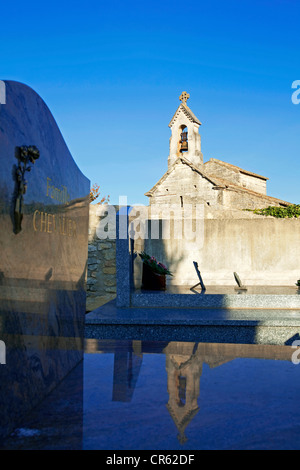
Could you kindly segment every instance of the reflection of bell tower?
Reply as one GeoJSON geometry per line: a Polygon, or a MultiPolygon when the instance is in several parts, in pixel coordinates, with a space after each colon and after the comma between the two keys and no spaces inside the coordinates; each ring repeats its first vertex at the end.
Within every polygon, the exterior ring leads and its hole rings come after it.
{"type": "Polygon", "coordinates": [[[169,167],[176,161],[178,157],[183,156],[196,166],[198,167],[203,164],[203,156],[201,152],[201,139],[198,130],[201,123],[186,104],[187,99],[189,99],[189,93],[183,92],[179,98],[181,102],[169,125],[171,129],[172,133],[170,140],[170,151],[168,159],[168,165],[169,167]]]}
{"type": "Polygon", "coordinates": [[[179,432],[178,437],[180,443],[183,444],[187,439],[184,433],[187,426],[199,410],[197,399],[198,400],[200,385],[200,378],[202,371],[202,362],[196,354],[197,348],[197,343],[181,343],[182,350],[172,354],[172,346],[175,343],[170,343],[165,349],[166,359],[166,368],[168,375],[168,386],[169,400],[166,406],[179,432]]]}

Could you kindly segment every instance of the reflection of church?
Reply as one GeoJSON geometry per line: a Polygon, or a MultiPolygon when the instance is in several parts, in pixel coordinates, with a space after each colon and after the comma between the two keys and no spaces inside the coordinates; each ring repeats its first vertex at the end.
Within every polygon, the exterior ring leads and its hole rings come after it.
{"type": "MultiPolygon", "coordinates": [[[[145,341],[108,341],[102,340],[100,350],[105,353],[114,352],[113,401],[126,402],[131,401],[140,372],[144,354],[166,354],[167,387],[169,398],[167,408],[178,431],[178,440],[182,444],[188,440],[185,434],[186,428],[200,410],[198,403],[200,391],[200,379],[204,362],[211,368],[217,367],[239,357],[290,360],[290,350],[288,346],[224,344],[181,342],[160,342],[154,351],[153,343],[145,341]]],[[[99,352],[97,340],[90,340],[90,348],[86,352],[99,352]]]]}
{"type": "MultiPolygon", "coordinates": [[[[213,356],[206,356],[204,362],[203,357],[203,351],[199,351],[199,343],[179,342],[161,342],[159,350],[154,352],[166,354],[167,387],[169,395],[169,399],[166,406],[178,430],[178,440],[182,445],[187,439],[184,433],[187,426],[199,411],[198,400],[200,388],[200,378],[202,371],[203,362],[207,363],[212,367],[228,361],[216,361],[213,356]]],[[[113,344],[115,343],[108,340],[106,349],[104,341],[100,350],[104,352],[114,352],[113,394],[111,399],[114,401],[127,402],[131,401],[142,364],[143,354],[153,353],[152,344],[140,341],[122,341],[122,347],[113,344]]]]}
{"type": "Polygon", "coordinates": [[[218,356],[210,355],[209,356],[203,355],[204,350],[199,343],[177,342],[170,342],[164,350],[166,357],[166,368],[168,376],[168,386],[169,400],[167,404],[167,408],[179,432],[178,439],[181,444],[186,443],[185,429],[199,411],[198,400],[200,389],[200,379],[204,362],[211,367],[216,367],[233,359],[233,357],[227,358],[218,358],[218,356]]]}
{"type": "MultiPolygon", "coordinates": [[[[200,385],[200,378],[202,370],[202,363],[197,356],[197,343],[182,343],[182,350],[178,353],[168,353],[168,345],[165,351],[166,355],[166,368],[168,375],[168,386],[169,400],[167,404],[167,408],[179,432],[178,437],[179,441],[183,444],[186,440],[184,433],[185,429],[189,423],[199,411],[198,400],[200,385]]],[[[172,343],[169,344],[172,348],[172,343]]]]}

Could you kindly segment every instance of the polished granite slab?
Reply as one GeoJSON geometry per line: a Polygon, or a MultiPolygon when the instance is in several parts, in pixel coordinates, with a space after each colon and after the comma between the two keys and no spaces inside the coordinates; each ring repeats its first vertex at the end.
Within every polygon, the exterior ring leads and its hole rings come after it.
{"type": "Polygon", "coordinates": [[[49,109],[40,96],[28,86],[14,81],[5,81],[6,101],[0,105],[0,265],[0,343],[1,347],[0,384],[0,438],[8,434],[36,406],[47,396],[82,359],[85,309],[86,299],[85,284],[88,244],[89,195],[90,183],[77,166],[49,109]]]}
{"type": "Polygon", "coordinates": [[[131,290],[131,307],[167,307],[178,308],[182,307],[201,308],[294,308],[300,308],[300,290],[295,286],[247,286],[246,290],[240,289],[234,286],[208,286],[203,293],[200,288],[189,289],[189,287],[181,286],[168,286],[165,291],[147,291],[140,289],[131,290]]]}
{"type": "Polygon", "coordinates": [[[116,324],[123,325],[133,325],[137,324],[144,325],[185,325],[189,326],[202,325],[262,325],[275,325],[280,326],[293,324],[297,326],[300,325],[300,309],[220,309],[208,308],[204,309],[190,308],[155,308],[151,307],[137,308],[120,308],[116,307],[115,299],[85,315],[85,325],[95,325],[99,324],[108,325],[116,324]]]}
{"type": "Polygon", "coordinates": [[[236,285],[235,286],[229,285],[214,285],[206,286],[206,289],[204,293],[201,292],[201,286],[192,287],[183,285],[167,285],[165,291],[151,291],[143,289],[136,289],[131,293],[142,294],[155,293],[159,295],[176,294],[195,295],[267,295],[293,295],[300,296],[300,289],[296,286],[261,285],[256,285],[246,286],[246,291],[236,285]]]}
{"type": "Polygon", "coordinates": [[[122,341],[116,338],[111,340],[85,339],[84,358],[43,402],[28,415],[9,437],[0,442],[0,450],[101,450],[98,463],[105,463],[107,457],[112,455],[112,449],[118,455],[132,455],[150,460],[151,455],[168,452],[185,455],[191,450],[196,459],[195,466],[204,458],[196,450],[300,450],[300,410],[298,405],[300,384],[299,365],[299,351],[287,346],[208,343],[173,341],[158,342],[134,340],[122,341]]]}
{"type": "Polygon", "coordinates": [[[299,337],[300,327],[300,309],[255,309],[187,308],[155,308],[151,307],[137,308],[118,308],[113,300],[89,313],[85,316],[85,336],[92,338],[134,338],[158,340],[172,339],[188,341],[219,342],[255,344],[290,344],[294,339],[299,337]]]}

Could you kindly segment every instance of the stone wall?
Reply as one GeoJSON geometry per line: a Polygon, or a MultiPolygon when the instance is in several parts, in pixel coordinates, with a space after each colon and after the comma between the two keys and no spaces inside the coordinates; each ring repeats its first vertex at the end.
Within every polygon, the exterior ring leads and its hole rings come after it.
{"type": "Polygon", "coordinates": [[[251,176],[246,174],[240,173],[240,182],[239,184],[244,187],[262,194],[267,194],[266,181],[266,180],[259,178],[255,178],[251,176]]]}
{"type": "Polygon", "coordinates": [[[253,192],[247,191],[237,190],[229,188],[225,190],[219,190],[218,192],[223,194],[223,206],[229,209],[259,209],[266,208],[270,206],[286,206],[287,204],[282,201],[276,199],[271,197],[265,196],[260,196],[253,192]]]}
{"type": "Polygon", "coordinates": [[[240,170],[236,167],[225,162],[219,161],[212,158],[204,164],[204,171],[209,175],[224,179],[232,183],[259,193],[266,195],[267,193],[266,182],[265,178],[254,174],[245,172],[244,170],[240,170]]]}
{"type": "MultiPolygon", "coordinates": [[[[300,278],[300,248],[299,244],[300,232],[300,219],[278,219],[271,217],[254,217],[250,214],[243,213],[243,219],[231,211],[231,218],[207,218],[203,220],[203,225],[198,228],[199,237],[194,240],[189,240],[183,237],[178,239],[178,229],[171,225],[171,235],[169,239],[157,239],[137,240],[134,247],[138,250],[144,250],[164,264],[173,272],[174,277],[167,277],[167,284],[193,286],[198,280],[192,261],[197,261],[204,281],[207,286],[220,285],[235,285],[233,272],[237,272],[244,283],[248,285],[277,286],[295,286],[296,281],[300,278]]],[[[141,285],[141,260],[136,257],[134,267],[134,277],[136,288],[141,285]]]]}
{"type": "Polygon", "coordinates": [[[116,245],[114,239],[99,239],[97,235],[97,227],[99,223],[104,216],[105,206],[90,205],[89,237],[88,256],[87,291],[87,297],[86,310],[91,311],[116,297],[116,245]]]}
{"type": "Polygon", "coordinates": [[[147,193],[151,207],[155,206],[171,204],[177,204],[183,207],[187,204],[195,205],[198,204],[204,204],[215,207],[222,206],[227,209],[251,209],[262,208],[275,205],[288,205],[285,202],[280,200],[266,195],[266,181],[262,179],[243,174],[237,170],[233,170],[222,166],[213,161],[206,162],[204,166],[205,172],[212,177],[220,178],[221,185],[217,186],[208,179],[202,176],[199,172],[193,170],[188,164],[178,161],[160,181],[155,190],[151,190],[147,193]],[[231,183],[236,186],[230,186],[231,183]]]}
{"type": "Polygon", "coordinates": [[[218,178],[225,179],[230,182],[234,184],[239,185],[240,183],[240,175],[238,171],[232,169],[220,164],[212,159],[208,160],[210,161],[205,162],[203,169],[205,172],[207,174],[218,178]]]}
{"type": "Polygon", "coordinates": [[[197,172],[191,170],[191,168],[185,164],[178,162],[168,176],[157,188],[153,196],[149,198],[150,205],[169,204],[178,204],[180,205],[202,203],[208,203],[212,205],[217,203],[218,191],[212,191],[213,184],[197,172]]]}
{"type": "MultiPolygon", "coordinates": [[[[194,240],[177,237],[179,232],[176,220],[170,220],[170,235],[164,240],[160,236],[156,239],[151,238],[151,222],[147,222],[149,239],[144,239],[137,237],[134,241],[134,251],[138,253],[144,250],[169,267],[175,276],[166,278],[168,284],[191,286],[199,282],[192,262],[196,260],[206,285],[236,285],[232,272],[236,271],[247,285],[264,285],[293,286],[300,277],[300,247],[298,241],[300,237],[300,219],[276,219],[272,217],[264,217],[240,210],[214,210],[208,206],[205,206],[203,223],[197,226],[197,235],[201,237],[194,240]]],[[[89,249],[87,287],[87,311],[90,311],[116,297],[116,239],[99,239],[96,229],[104,214],[105,206],[90,206],[89,249]]],[[[151,208],[142,206],[146,213],[137,206],[130,212],[129,223],[135,223],[135,232],[138,236],[139,228],[138,220],[149,219],[151,208]]],[[[134,281],[136,289],[141,287],[142,267],[141,259],[137,255],[134,262],[134,281]]],[[[185,225],[192,221],[183,218],[182,233],[185,234],[185,225]]],[[[195,231],[194,220],[190,227],[195,231]]]]}

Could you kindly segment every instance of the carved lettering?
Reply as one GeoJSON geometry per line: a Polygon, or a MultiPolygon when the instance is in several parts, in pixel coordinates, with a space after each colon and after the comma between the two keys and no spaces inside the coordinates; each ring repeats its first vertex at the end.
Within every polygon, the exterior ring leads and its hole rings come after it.
{"type": "Polygon", "coordinates": [[[40,232],[54,234],[58,234],[63,236],[76,237],[77,235],[77,226],[75,220],[64,215],[58,215],[40,211],[36,210],[33,215],[33,228],[35,232],[40,232]]]}
{"type": "Polygon", "coordinates": [[[51,214],[49,213],[48,215],[47,230],[48,233],[52,233],[53,214],[51,214]]]}
{"type": "Polygon", "coordinates": [[[73,236],[76,237],[77,235],[77,229],[76,222],[77,221],[73,220],[73,236]]]}
{"type": "Polygon", "coordinates": [[[53,214],[53,222],[54,232],[58,231],[57,230],[57,223],[56,216],[57,215],[53,214]]]}
{"type": "Polygon", "coordinates": [[[38,229],[36,225],[36,218],[37,214],[40,214],[40,211],[36,210],[34,213],[33,218],[33,225],[34,231],[38,231],[38,229]]]}
{"type": "Polygon", "coordinates": [[[46,195],[52,199],[54,199],[63,204],[68,203],[70,199],[70,195],[68,194],[67,187],[66,187],[62,185],[61,189],[56,187],[55,186],[52,182],[51,178],[47,177],[47,190],[46,195]]]}
{"type": "Polygon", "coordinates": [[[71,236],[72,236],[72,221],[70,218],[68,221],[68,235],[71,236]]]}
{"type": "Polygon", "coordinates": [[[65,231],[65,217],[59,217],[60,233],[60,234],[64,235],[66,234],[65,231]]]}
{"type": "Polygon", "coordinates": [[[42,231],[46,232],[47,217],[47,213],[41,212],[40,223],[40,229],[41,233],[42,231]]]}

